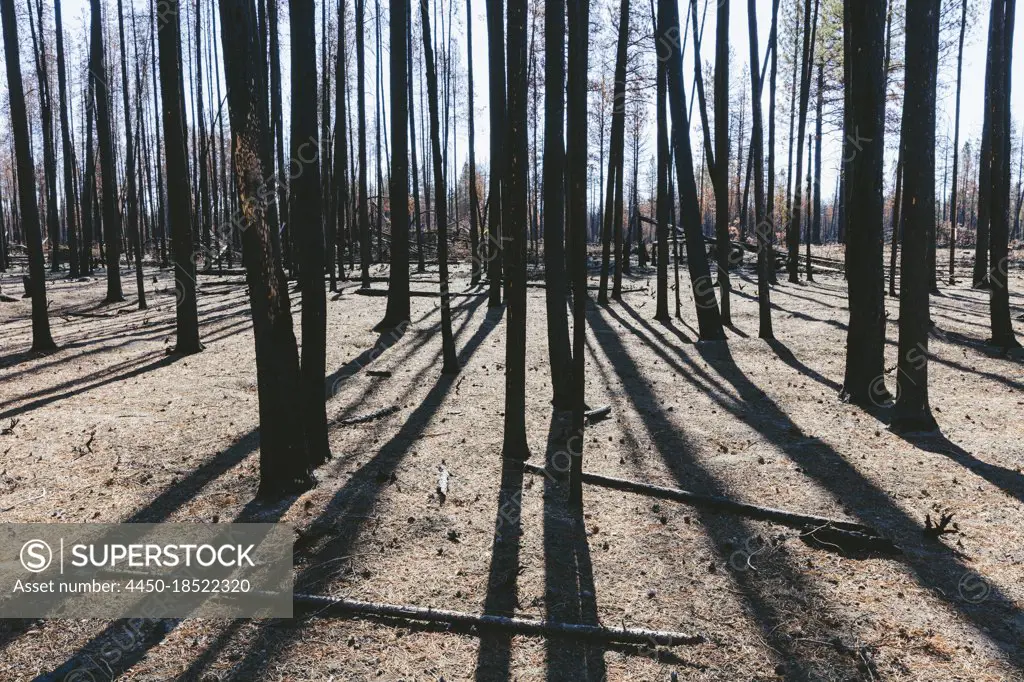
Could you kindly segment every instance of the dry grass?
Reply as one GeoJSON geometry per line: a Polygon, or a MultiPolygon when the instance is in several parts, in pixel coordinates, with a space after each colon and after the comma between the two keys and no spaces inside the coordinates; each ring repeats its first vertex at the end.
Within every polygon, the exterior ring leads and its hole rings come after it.
{"type": "MultiPolygon", "coordinates": [[[[381,340],[369,330],[383,314],[383,299],[358,295],[352,283],[329,301],[328,369],[337,383],[327,411],[334,423],[397,404],[399,411],[373,422],[331,427],[332,461],[320,470],[317,489],[271,508],[251,503],[257,481],[255,368],[246,294],[238,278],[203,277],[200,301],[204,353],[178,360],[163,353],[173,342],[173,283],[165,271],[147,273],[151,310],[140,313],[132,302],[98,308],[104,282],[53,281],[48,290],[57,354],[31,356],[28,301],[0,305],[0,518],[4,521],[191,521],[282,520],[304,530],[296,555],[296,589],[394,603],[565,618],[698,632],[708,643],[671,650],[585,647],[573,642],[461,632],[358,619],[271,621],[169,621],[138,626],[98,621],[5,622],[0,627],[0,679],[25,680],[66,665],[55,679],[196,680],[580,680],[667,680],[671,672],[692,680],[1024,680],[1024,447],[1021,440],[1024,369],[1019,358],[998,358],[987,346],[987,296],[958,284],[933,300],[931,397],[944,437],[914,443],[887,432],[883,416],[837,402],[845,342],[845,284],[835,276],[774,289],[776,344],[757,340],[755,288],[747,272],[737,285],[729,343],[694,343],[692,304],[684,291],[683,319],[668,327],[654,323],[653,273],[635,274],[623,303],[589,311],[587,398],[591,406],[612,404],[612,417],[587,429],[584,466],[596,473],[731,495],[741,500],[872,523],[904,547],[903,557],[849,557],[808,547],[793,530],[588,486],[583,520],[566,511],[563,490],[539,477],[518,475],[500,461],[505,325],[481,296],[457,297],[454,323],[464,371],[453,379],[439,377],[439,317],[433,298],[412,298],[414,325],[399,338],[381,340]],[[922,537],[925,513],[953,509],[961,533],[935,541],[922,537]],[[445,504],[433,493],[441,460],[453,474],[445,504]],[[365,368],[392,371],[390,378],[368,376],[365,368]],[[94,676],[65,677],[76,667],[94,676]]],[[[565,424],[550,409],[543,289],[530,288],[527,420],[534,462],[564,437],[565,424]]],[[[1017,317],[1024,299],[1012,296],[1017,317]]],[[[5,292],[18,289],[7,274],[5,292]]]]}

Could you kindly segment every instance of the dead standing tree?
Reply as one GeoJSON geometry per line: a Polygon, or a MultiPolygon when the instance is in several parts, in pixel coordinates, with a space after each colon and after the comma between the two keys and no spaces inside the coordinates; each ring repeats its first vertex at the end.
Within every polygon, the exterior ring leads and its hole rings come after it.
{"type": "Polygon", "coordinates": [[[16,158],[21,224],[28,252],[30,289],[32,297],[32,328],[33,336],[32,351],[40,352],[53,350],[57,348],[52,338],[49,325],[45,284],[45,269],[38,209],[36,201],[36,179],[34,162],[32,158],[20,62],[20,54],[16,18],[13,0],[1,0],[0,5],[0,18],[2,22],[11,120],[16,158]]]}
{"type": "Polygon", "coordinates": [[[295,426],[303,423],[298,349],[293,329],[286,278],[271,243],[272,225],[267,216],[266,193],[265,179],[272,167],[271,154],[267,146],[267,108],[264,104],[267,92],[264,70],[257,68],[260,48],[255,9],[251,0],[219,0],[220,20],[237,187],[243,224],[242,243],[255,340],[260,418],[260,478],[259,497],[272,498],[309,489],[314,484],[304,430],[295,426]]]}

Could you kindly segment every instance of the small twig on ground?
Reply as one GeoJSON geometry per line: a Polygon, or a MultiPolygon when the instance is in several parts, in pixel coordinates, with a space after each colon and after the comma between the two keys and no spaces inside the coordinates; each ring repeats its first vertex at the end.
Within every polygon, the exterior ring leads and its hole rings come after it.
{"type": "Polygon", "coordinates": [[[18,424],[20,420],[16,418],[12,418],[8,427],[0,429],[0,435],[11,435],[14,429],[18,424]]]}

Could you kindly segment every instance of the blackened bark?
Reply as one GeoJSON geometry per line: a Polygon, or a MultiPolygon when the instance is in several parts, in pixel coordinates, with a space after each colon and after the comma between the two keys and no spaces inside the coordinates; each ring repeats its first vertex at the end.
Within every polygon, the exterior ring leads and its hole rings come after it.
{"type": "MultiPolygon", "coordinates": [[[[189,170],[184,126],[184,107],[179,86],[180,78],[180,29],[178,15],[179,7],[178,0],[171,0],[167,6],[167,13],[158,23],[160,70],[160,87],[163,106],[162,116],[167,165],[168,222],[170,227],[175,277],[176,303],[176,353],[191,354],[203,349],[199,339],[196,288],[196,265],[193,257],[191,224],[192,198],[188,184],[189,170]]],[[[92,187],[87,179],[85,193],[89,193],[92,187]]]]}
{"type": "Polygon", "coordinates": [[[1004,351],[1021,346],[1014,336],[1010,314],[1008,282],[1009,254],[1008,247],[1009,231],[1011,131],[1010,101],[1012,52],[1015,12],[1015,0],[993,0],[992,21],[998,23],[997,42],[989,44],[989,51],[997,52],[993,60],[996,70],[992,82],[993,88],[990,113],[992,122],[992,166],[990,256],[990,319],[992,335],[991,343],[1004,351]]]}
{"type": "Polygon", "coordinates": [[[724,332],[706,255],[700,221],[692,155],[688,134],[689,126],[686,110],[686,100],[683,80],[681,46],[672,36],[680,35],[678,10],[674,3],[666,0],[659,0],[669,5],[658,9],[666,19],[664,25],[659,27],[662,34],[660,40],[662,53],[668,61],[669,104],[673,123],[673,141],[678,185],[681,202],[681,221],[685,236],[688,266],[697,314],[699,335],[702,340],[715,340],[724,339],[724,332]]]}
{"type": "MultiPolygon", "coordinates": [[[[410,317],[409,232],[408,180],[409,168],[408,163],[407,112],[408,100],[406,52],[408,48],[407,31],[407,0],[390,0],[390,100],[392,108],[391,127],[391,164],[389,196],[391,236],[390,271],[387,306],[384,318],[376,325],[375,330],[382,331],[394,329],[408,322],[410,317]]],[[[377,211],[383,211],[382,199],[377,211]]]]}
{"type": "Polygon", "coordinates": [[[526,283],[527,168],[529,163],[527,137],[527,0],[507,0],[507,114],[504,145],[508,153],[503,200],[505,219],[502,223],[503,251],[506,262],[505,275],[507,280],[506,378],[503,457],[515,459],[529,458],[525,419],[527,298],[526,283]]]}
{"type": "Polygon", "coordinates": [[[61,5],[60,0],[55,0],[54,7],[60,117],[63,155],[63,169],[66,227],[68,236],[70,276],[77,277],[80,273],[80,259],[78,251],[78,231],[75,208],[76,204],[75,181],[74,182],[75,151],[71,139],[71,133],[68,110],[66,66],[65,60],[61,5]]]}
{"type": "Polygon", "coordinates": [[[103,226],[107,268],[107,292],[104,303],[123,302],[119,264],[121,244],[121,215],[116,190],[117,186],[110,106],[110,96],[104,50],[101,10],[99,0],[91,0],[91,48],[90,67],[94,79],[99,150],[103,196],[103,226]]]}
{"type": "Polygon", "coordinates": [[[272,223],[267,218],[265,170],[272,168],[271,154],[266,144],[268,123],[267,108],[260,103],[265,100],[266,86],[264,70],[258,66],[260,45],[256,24],[256,13],[251,0],[220,0],[221,33],[239,200],[245,227],[242,238],[255,341],[260,412],[260,497],[273,498],[305,490],[314,484],[304,428],[295,427],[304,423],[298,351],[294,334],[285,277],[271,244],[272,223]]]}
{"type": "Polygon", "coordinates": [[[614,240],[615,258],[613,298],[621,298],[621,271],[623,255],[622,242],[622,184],[624,164],[625,89],[628,36],[629,0],[621,0],[620,7],[619,27],[613,88],[613,106],[610,135],[607,185],[607,195],[603,220],[603,248],[598,303],[603,305],[608,303],[607,288],[612,245],[614,240]]]}
{"type": "MultiPolygon", "coordinates": [[[[325,400],[326,346],[325,239],[322,214],[321,181],[317,112],[317,74],[315,48],[315,6],[313,0],[289,0],[289,20],[292,43],[291,62],[290,156],[294,163],[301,164],[301,172],[295,174],[290,184],[288,214],[295,223],[292,233],[298,251],[300,288],[302,293],[301,325],[302,331],[301,366],[300,370],[302,413],[309,459],[313,467],[330,460],[325,400]]],[[[404,71],[404,59],[400,64],[404,71]]]]}
{"type": "MultiPolygon", "coordinates": [[[[771,219],[765,215],[765,197],[763,169],[763,129],[761,104],[762,84],[759,74],[758,34],[756,12],[756,0],[748,0],[748,35],[752,97],[752,129],[750,142],[752,153],[749,167],[753,169],[754,178],[756,235],[758,247],[758,286],[759,338],[766,339],[774,338],[772,326],[768,267],[774,267],[774,260],[769,253],[771,246],[768,240],[768,232],[772,223],[771,219]]],[[[773,9],[772,32],[770,42],[774,39],[779,0],[775,0],[773,9]]]]}
{"type": "MultiPolygon", "coordinates": [[[[126,150],[125,166],[126,184],[126,212],[128,237],[134,251],[138,302],[139,309],[147,309],[142,268],[143,257],[138,208],[138,192],[136,178],[136,146],[131,121],[131,111],[127,70],[128,61],[124,25],[123,1],[118,0],[118,23],[121,57],[121,71],[124,119],[124,130],[126,150]]],[[[201,74],[197,81],[201,83],[201,74]]]]}
{"type": "MultiPolygon", "coordinates": [[[[426,2],[420,3],[426,75],[427,79],[430,126],[431,156],[434,173],[435,207],[438,241],[439,276],[440,282],[443,374],[455,374],[460,370],[455,348],[451,320],[448,268],[447,223],[447,191],[441,145],[437,76],[431,38],[429,15],[426,2]]],[[[404,120],[404,112],[393,116],[393,120],[404,120]]],[[[400,142],[393,132],[393,143],[396,148],[400,142]]],[[[392,27],[396,20],[392,15],[392,27]]]]}
{"type": "Polygon", "coordinates": [[[935,157],[936,87],[940,1],[936,0],[917,0],[908,4],[906,18],[906,79],[903,120],[914,122],[904,128],[905,154],[915,161],[904,169],[903,221],[904,227],[901,267],[897,397],[890,429],[896,432],[930,431],[938,427],[929,407],[928,392],[929,289],[927,266],[928,232],[935,219],[935,157]]]}
{"type": "Polygon", "coordinates": [[[569,258],[573,264],[569,269],[573,278],[573,366],[572,375],[573,397],[571,431],[578,439],[570,442],[570,467],[569,502],[579,508],[582,504],[582,461],[584,445],[585,332],[586,328],[587,279],[586,256],[587,226],[587,144],[588,140],[587,85],[589,42],[589,0],[568,0],[567,128],[568,132],[566,156],[567,213],[570,238],[566,240],[572,250],[569,258]]]}
{"type": "Polygon", "coordinates": [[[822,242],[821,226],[822,222],[821,177],[822,124],[824,79],[824,61],[819,61],[818,66],[815,130],[814,137],[814,178],[812,220],[812,242],[819,246],[822,242]]]}
{"type": "Polygon", "coordinates": [[[370,288],[369,264],[371,259],[369,218],[367,190],[367,171],[365,105],[365,0],[355,0],[355,22],[357,73],[357,110],[356,114],[358,147],[358,182],[357,215],[360,249],[360,259],[362,288],[370,288]]]}
{"type": "Polygon", "coordinates": [[[789,256],[788,263],[789,281],[793,283],[798,282],[800,234],[803,196],[801,182],[804,140],[810,91],[811,69],[812,56],[814,48],[819,0],[815,0],[814,8],[812,17],[810,0],[805,1],[800,99],[798,111],[796,165],[794,196],[792,207],[792,218],[788,228],[787,241],[789,256]]]}
{"type": "Polygon", "coordinates": [[[565,27],[565,0],[548,0],[545,10],[545,105],[543,163],[544,247],[546,289],[547,331],[554,406],[559,409],[572,409],[571,351],[568,327],[564,235],[564,210],[565,206],[564,181],[565,156],[564,139],[565,27]]]}
{"type": "Polygon", "coordinates": [[[33,340],[31,350],[37,352],[55,350],[57,347],[52,338],[48,318],[45,284],[45,266],[38,208],[36,201],[36,180],[34,162],[32,158],[21,68],[16,18],[13,0],[3,0],[0,4],[0,19],[2,23],[11,121],[17,164],[18,189],[20,202],[20,213],[23,236],[28,252],[30,290],[32,302],[32,324],[33,340]]]}
{"type": "Polygon", "coordinates": [[[501,305],[504,249],[503,220],[504,178],[506,167],[504,152],[504,139],[506,107],[505,43],[504,30],[504,0],[487,0],[485,4],[488,42],[490,142],[488,209],[488,249],[489,307],[501,305]]]}
{"type": "Polygon", "coordinates": [[[882,60],[887,0],[866,0],[844,5],[844,54],[845,76],[844,103],[844,128],[846,132],[843,154],[846,251],[850,317],[847,332],[845,377],[840,396],[844,400],[863,406],[879,405],[890,399],[884,379],[885,316],[883,266],[883,198],[885,79],[882,60]]]}
{"type": "MultiPolygon", "coordinates": [[[[473,66],[472,27],[473,21],[471,5],[471,0],[466,0],[467,17],[466,21],[467,41],[467,54],[468,66],[467,70],[468,88],[467,122],[468,126],[469,199],[471,268],[471,285],[479,284],[481,273],[480,233],[481,227],[478,219],[479,201],[477,190],[475,151],[475,122],[473,66]]],[[[417,228],[419,236],[419,220],[417,216],[417,228]]]]}

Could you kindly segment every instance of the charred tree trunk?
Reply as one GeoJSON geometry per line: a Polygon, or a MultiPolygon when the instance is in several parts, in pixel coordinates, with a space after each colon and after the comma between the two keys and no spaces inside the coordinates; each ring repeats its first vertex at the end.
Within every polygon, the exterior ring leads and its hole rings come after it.
{"type": "MultiPolygon", "coordinates": [[[[448,272],[447,223],[447,191],[441,145],[437,78],[427,2],[420,2],[425,66],[427,79],[430,126],[431,155],[434,172],[435,205],[438,240],[438,253],[440,276],[442,349],[443,363],[442,374],[456,374],[460,369],[455,349],[451,318],[448,272]]],[[[398,148],[399,140],[393,129],[393,147],[398,148]]],[[[404,112],[397,115],[393,114],[393,120],[404,120],[404,112]]],[[[391,21],[394,28],[396,19],[393,14],[391,21]]],[[[394,47],[391,58],[394,59],[394,47]]]]}
{"type": "MultiPolygon", "coordinates": [[[[318,466],[330,459],[325,399],[326,343],[325,239],[322,215],[320,156],[321,145],[317,136],[317,74],[315,48],[315,6],[313,0],[289,0],[289,19],[291,40],[291,70],[290,159],[301,165],[302,173],[296,173],[290,184],[288,214],[295,223],[292,233],[298,248],[300,285],[302,294],[301,326],[302,337],[300,379],[303,423],[309,460],[312,467],[318,466]]],[[[398,63],[402,71],[405,65],[403,60],[398,63]]]]}
{"type": "Polygon", "coordinates": [[[1011,129],[1010,103],[1012,50],[1015,13],[1015,0],[993,0],[990,20],[998,26],[990,32],[989,51],[996,53],[991,60],[995,67],[990,100],[991,104],[988,114],[991,118],[992,142],[992,185],[990,195],[991,204],[990,263],[989,277],[990,287],[990,319],[992,335],[991,343],[1004,351],[1021,347],[1014,334],[1010,314],[1008,282],[1009,254],[1008,248],[1009,234],[1011,129]],[[995,42],[990,41],[992,36],[996,38],[995,42]]]}
{"type": "Polygon", "coordinates": [[[527,137],[527,0],[507,0],[507,113],[505,133],[505,148],[508,152],[503,200],[503,209],[506,219],[502,224],[506,265],[507,293],[506,380],[503,457],[514,459],[529,458],[525,419],[527,298],[526,283],[527,168],[529,163],[527,137]]]}
{"type": "MultiPolygon", "coordinates": [[[[124,28],[124,14],[122,1],[118,0],[118,22],[121,56],[121,70],[124,119],[124,128],[126,151],[125,169],[126,181],[126,212],[128,235],[134,252],[138,301],[139,310],[147,308],[142,267],[143,256],[138,207],[138,192],[136,178],[136,148],[131,121],[131,111],[127,70],[128,59],[126,52],[126,42],[124,28]]],[[[199,83],[202,79],[200,74],[199,83]]]]}
{"type": "Polygon", "coordinates": [[[473,63],[472,28],[473,21],[471,5],[471,0],[466,0],[467,17],[466,21],[468,66],[467,70],[468,88],[468,99],[467,122],[468,126],[469,202],[470,224],[471,278],[471,284],[475,285],[479,283],[481,275],[481,255],[480,251],[481,243],[481,227],[478,220],[479,200],[477,191],[475,149],[475,123],[473,63]]]}
{"type": "Polygon", "coordinates": [[[488,306],[501,306],[504,249],[503,220],[504,178],[506,166],[504,155],[504,142],[506,97],[504,17],[504,0],[487,0],[486,5],[488,44],[490,139],[490,185],[488,193],[488,276],[490,281],[488,306]]]}
{"type": "MultiPolygon", "coordinates": [[[[158,21],[160,70],[160,88],[163,105],[162,117],[166,150],[168,186],[168,220],[170,227],[175,277],[176,307],[176,353],[193,354],[203,349],[199,339],[196,286],[196,265],[193,257],[191,223],[192,199],[188,183],[189,172],[184,123],[184,105],[181,95],[180,28],[178,18],[178,0],[172,0],[165,21],[158,21]]],[[[89,193],[92,187],[87,179],[85,192],[89,193]]]]}
{"type": "Polygon", "coordinates": [[[543,154],[544,253],[546,285],[547,330],[553,394],[552,402],[556,409],[572,409],[572,366],[566,302],[566,282],[564,234],[565,197],[564,188],[565,152],[563,131],[565,122],[564,86],[565,80],[565,0],[549,0],[545,10],[545,108],[543,154]]]}
{"type": "Polygon", "coordinates": [[[570,238],[566,239],[572,250],[570,254],[573,296],[573,328],[572,409],[571,432],[579,438],[575,447],[571,448],[569,502],[577,507],[582,506],[582,463],[584,436],[585,341],[587,290],[586,248],[587,236],[587,145],[588,141],[587,88],[589,41],[589,0],[568,0],[567,117],[566,184],[568,188],[566,212],[570,238]]]}
{"type": "Polygon", "coordinates": [[[619,28],[613,89],[613,108],[610,134],[607,185],[603,231],[603,248],[598,303],[604,305],[608,303],[607,291],[612,242],[615,246],[615,267],[612,298],[621,298],[621,271],[623,254],[622,243],[622,207],[624,158],[625,94],[626,65],[628,38],[629,0],[620,0],[619,28]]]}
{"type": "MultiPolygon", "coordinates": [[[[765,195],[763,170],[763,129],[761,104],[762,82],[758,75],[760,71],[756,9],[756,0],[748,0],[748,35],[752,97],[752,129],[750,142],[752,153],[750,165],[754,175],[756,236],[758,245],[758,287],[759,337],[763,339],[774,339],[772,324],[768,268],[774,266],[774,258],[769,254],[771,247],[767,235],[772,219],[765,217],[765,195]]],[[[774,0],[774,4],[770,44],[774,41],[776,29],[779,0],[774,0]]]]}
{"type": "MultiPolygon", "coordinates": [[[[391,125],[391,166],[389,195],[391,223],[390,273],[387,306],[384,318],[374,327],[376,331],[391,330],[408,323],[410,316],[408,166],[407,110],[408,100],[406,52],[408,48],[407,23],[407,0],[390,0],[390,100],[392,108],[391,125]]],[[[377,205],[380,213],[383,209],[383,202],[377,205]]]]}
{"type": "Polygon", "coordinates": [[[933,225],[935,218],[935,154],[936,90],[940,0],[916,0],[908,4],[906,20],[906,80],[903,119],[914,123],[904,127],[904,143],[906,156],[915,161],[904,169],[903,219],[905,224],[901,265],[898,374],[897,395],[891,427],[894,432],[930,431],[937,428],[928,400],[929,287],[927,267],[929,225],[933,225]]]}
{"type": "Polygon", "coordinates": [[[890,399],[884,380],[885,315],[883,261],[883,216],[884,118],[886,91],[882,59],[887,0],[866,0],[844,5],[844,58],[846,86],[844,92],[844,129],[848,131],[843,155],[845,204],[847,272],[850,316],[847,333],[845,378],[840,395],[842,399],[865,407],[882,404],[890,399]],[[858,140],[870,140],[870,144],[861,144],[858,140]]]}
{"type": "Polygon", "coordinates": [[[685,236],[688,266],[697,314],[699,335],[702,340],[717,340],[725,338],[720,314],[711,277],[702,235],[692,157],[688,133],[689,125],[686,110],[686,100],[683,81],[681,45],[671,37],[680,35],[678,8],[669,0],[659,0],[659,11],[665,19],[665,24],[661,26],[664,57],[668,60],[669,106],[672,113],[674,153],[681,204],[681,221],[685,236]]]}
{"type": "Polygon", "coordinates": [[[815,129],[814,138],[814,176],[812,226],[812,242],[817,245],[822,244],[821,226],[822,222],[821,179],[822,122],[824,79],[824,62],[819,60],[818,67],[815,129]]]}
{"type": "Polygon", "coordinates": [[[102,179],[103,226],[107,268],[107,292],[104,303],[123,302],[119,264],[121,244],[121,217],[116,191],[117,184],[111,121],[109,82],[104,53],[102,20],[99,0],[91,0],[91,70],[94,77],[100,164],[102,179]]]}
{"type": "Polygon", "coordinates": [[[242,237],[255,340],[260,418],[260,497],[273,498],[305,490],[314,484],[304,428],[295,427],[304,424],[298,350],[293,330],[286,278],[271,245],[271,226],[262,195],[262,182],[273,163],[267,144],[268,109],[260,103],[266,96],[266,84],[259,53],[260,47],[256,24],[256,13],[251,0],[220,0],[221,31],[239,201],[246,225],[242,237]]]}
{"type": "Polygon", "coordinates": [[[54,8],[60,116],[63,155],[63,170],[66,225],[69,247],[69,255],[70,277],[76,277],[81,273],[78,246],[78,229],[76,217],[76,199],[74,169],[76,164],[74,147],[71,140],[71,130],[68,112],[67,83],[61,5],[60,0],[55,0],[54,8]]]}
{"type": "Polygon", "coordinates": [[[365,0],[355,0],[355,23],[357,74],[357,110],[356,114],[358,146],[358,183],[357,214],[360,248],[360,259],[362,288],[370,288],[369,268],[371,256],[370,232],[367,187],[367,178],[365,80],[365,0]]]}
{"type": "Polygon", "coordinates": [[[49,325],[45,284],[45,264],[42,246],[42,240],[36,195],[36,180],[34,162],[32,158],[21,68],[16,15],[13,0],[1,0],[0,5],[0,19],[2,23],[11,121],[17,164],[18,190],[20,197],[20,214],[24,240],[28,251],[29,277],[29,290],[32,302],[32,352],[55,351],[57,347],[52,338],[49,325]]]}

